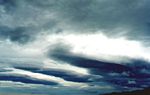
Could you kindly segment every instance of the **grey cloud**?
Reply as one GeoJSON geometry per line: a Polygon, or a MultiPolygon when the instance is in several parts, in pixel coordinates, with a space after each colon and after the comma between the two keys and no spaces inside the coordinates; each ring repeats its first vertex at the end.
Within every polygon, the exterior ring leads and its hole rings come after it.
{"type": "Polygon", "coordinates": [[[60,77],[68,81],[79,82],[90,82],[89,78],[92,78],[90,76],[86,75],[82,75],[82,76],[77,73],[73,73],[68,71],[57,69],[50,69],[38,68],[24,67],[14,67],[18,69],[30,71],[36,73],[40,73],[48,75],[57,76],[55,77],[60,77]]]}
{"type": "Polygon", "coordinates": [[[25,44],[30,41],[35,40],[37,34],[41,33],[42,35],[42,32],[47,33],[57,33],[62,31],[63,30],[58,27],[57,26],[57,20],[50,16],[53,12],[46,10],[42,8],[36,7],[35,3],[31,0],[32,1],[28,0],[0,0],[0,39],[9,39],[13,42],[22,43],[20,44],[25,44]]]}
{"type": "Polygon", "coordinates": [[[32,3],[28,3],[28,1],[26,0],[1,0],[0,5],[0,26],[6,26],[11,28],[24,27],[29,28],[27,27],[31,28],[31,27],[36,29],[37,33],[42,30],[45,30],[53,28],[56,24],[56,20],[54,18],[53,20],[51,16],[50,16],[52,12],[49,12],[43,9],[40,9],[32,5],[32,3]],[[8,9],[8,7],[13,7],[12,9],[8,9]]]}
{"type": "Polygon", "coordinates": [[[5,26],[1,26],[0,29],[0,38],[3,39],[9,39],[13,42],[23,43],[21,44],[23,44],[27,42],[31,39],[30,36],[31,34],[32,36],[31,32],[29,35],[27,29],[24,27],[20,27],[13,29],[10,28],[5,26]]]}
{"type": "Polygon", "coordinates": [[[115,35],[122,36],[128,36],[128,38],[133,39],[143,40],[147,40],[149,33],[149,23],[150,19],[149,18],[150,14],[149,12],[150,8],[148,4],[149,4],[149,0],[139,1],[141,0],[125,0],[127,1],[121,0],[93,0],[95,1],[87,0],[78,0],[72,1],[68,0],[58,1],[53,1],[48,4],[44,2],[38,3],[41,1],[36,2],[36,6],[40,7],[42,9],[48,10],[57,14],[58,19],[60,22],[58,23],[63,23],[67,27],[71,27],[71,29],[73,29],[77,32],[81,33],[81,31],[87,31],[83,33],[85,33],[89,31],[91,32],[100,30],[104,30],[104,33],[110,36],[117,36],[115,35]],[[127,32],[125,33],[121,33],[125,31],[127,32]]]}
{"type": "Polygon", "coordinates": [[[97,60],[92,58],[88,58],[81,55],[75,54],[73,54],[67,51],[60,47],[56,47],[58,48],[53,51],[49,52],[49,54],[48,56],[52,59],[59,61],[67,62],[68,63],[75,66],[85,68],[89,70],[90,74],[95,75],[99,75],[104,77],[102,78],[98,78],[93,80],[95,81],[93,82],[106,81],[109,83],[111,83],[119,86],[134,87],[140,88],[143,87],[143,84],[147,85],[148,84],[149,86],[149,79],[150,75],[149,71],[150,67],[149,62],[142,60],[138,59],[129,59],[132,61],[122,64],[121,62],[120,64],[113,62],[109,62],[97,60]],[[135,82],[135,84],[129,83],[130,80],[134,80],[135,82]],[[138,81],[141,80],[143,81],[138,81]]]}
{"type": "Polygon", "coordinates": [[[113,1],[107,0],[98,0],[94,1],[84,0],[78,0],[70,2],[72,1],[66,3],[66,5],[61,7],[60,10],[63,11],[59,14],[63,15],[64,18],[68,20],[69,18],[69,21],[73,27],[77,27],[81,29],[88,29],[101,30],[105,30],[109,33],[111,33],[113,29],[120,28],[122,28],[122,30],[126,30],[129,31],[128,37],[129,36],[133,37],[133,35],[135,35],[139,37],[139,35],[141,35],[145,36],[145,34],[147,34],[149,29],[147,28],[149,27],[148,24],[150,20],[149,17],[150,16],[149,12],[150,8],[148,4],[149,2],[148,0],[142,1],[144,2],[137,0],[125,0],[127,1],[121,0],[111,0],[113,1]]]}
{"type": "Polygon", "coordinates": [[[16,0],[0,0],[0,5],[4,6],[4,9],[8,11],[13,11],[17,6],[16,0]]]}
{"type": "Polygon", "coordinates": [[[4,80],[7,81],[19,82],[24,83],[33,84],[37,84],[50,85],[57,85],[58,83],[52,81],[48,81],[35,79],[33,77],[33,79],[25,76],[11,75],[12,74],[8,75],[10,74],[6,75],[0,74],[0,81],[4,80]]]}
{"type": "Polygon", "coordinates": [[[147,74],[147,70],[148,71],[150,67],[149,62],[144,61],[142,60],[138,60],[132,59],[132,63],[126,63],[126,65],[122,64],[118,64],[114,62],[109,62],[101,61],[94,59],[83,57],[79,55],[70,54],[66,52],[67,53],[58,53],[50,54],[50,57],[56,59],[54,60],[58,60],[63,61],[76,66],[83,67],[89,69],[89,71],[93,74],[95,74],[107,76],[108,75],[109,77],[109,73],[115,73],[121,75],[123,75],[123,73],[127,73],[129,75],[121,76],[122,77],[134,78],[138,79],[149,78],[150,76],[148,72],[147,74]],[[146,72],[143,72],[142,73],[143,68],[146,72]],[[116,68],[118,69],[115,69],[116,68]]]}
{"type": "MultiPolygon", "coordinates": [[[[26,44],[35,40],[38,34],[38,39],[43,33],[47,33],[49,35],[52,33],[58,33],[67,31],[67,33],[87,33],[99,32],[103,31],[104,35],[108,35],[110,37],[115,37],[126,36],[130,39],[134,39],[142,41],[149,43],[149,38],[150,12],[149,0],[0,0],[0,41],[3,40],[4,41],[8,39],[12,42],[22,44],[26,44]]],[[[82,55],[71,54],[70,50],[73,49],[67,45],[62,44],[64,41],[57,40],[56,44],[51,45],[50,49],[44,57],[48,58],[51,60],[58,62],[58,64],[68,63],[69,65],[73,65],[77,67],[81,67],[87,69],[92,76],[92,82],[96,82],[94,84],[98,86],[104,86],[98,83],[101,82],[112,83],[114,89],[118,85],[122,87],[133,87],[143,88],[142,85],[150,86],[149,81],[150,74],[149,72],[150,66],[144,64],[149,64],[148,62],[137,60],[138,61],[133,60],[128,64],[118,64],[114,62],[105,62],[97,60],[93,58],[89,58],[82,55]],[[134,85],[128,83],[129,80],[133,80],[138,83],[134,85]],[[100,76],[104,76],[101,80],[100,76]],[[95,78],[93,76],[99,76],[95,78]]],[[[44,65],[43,60],[36,58],[26,59],[21,59],[20,55],[15,55],[15,51],[12,51],[13,55],[10,54],[11,49],[8,47],[12,44],[7,45],[1,46],[2,56],[0,59],[1,65],[8,66],[16,67],[21,67],[21,69],[29,68],[29,71],[44,74],[51,75],[62,78],[69,81],[79,82],[89,82],[88,78],[86,77],[75,76],[68,72],[63,71],[43,70],[42,69],[44,65]],[[15,60],[11,59],[12,56],[15,56],[15,60]],[[39,70],[35,70],[36,67],[39,70]]],[[[47,84],[47,81],[44,82],[40,80],[27,79],[23,76],[16,76],[10,75],[8,76],[0,76],[2,78],[4,78],[0,80],[14,81],[26,83],[25,81],[32,83],[47,84]],[[12,80],[16,78],[18,80],[12,80]]],[[[92,84],[89,89],[92,93],[91,87],[96,90],[92,84]]],[[[0,72],[6,71],[2,69],[0,72]]]]}
{"type": "Polygon", "coordinates": [[[93,0],[95,1],[87,0],[70,0],[47,0],[43,1],[39,0],[24,0],[20,1],[18,0],[10,1],[6,0],[6,1],[2,0],[1,2],[1,6],[4,6],[5,11],[4,13],[1,9],[0,13],[1,12],[0,24],[6,26],[13,27],[17,27],[21,26],[26,27],[36,27],[38,34],[38,31],[42,31],[43,29],[43,32],[48,29],[51,34],[52,30],[53,32],[57,32],[60,30],[62,31],[69,28],[70,29],[78,33],[87,33],[92,32],[92,33],[99,30],[103,30],[105,34],[109,35],[110,37],[119,36],[126,36],[131,39],[142,40],[147,42],[149,38],[149,24],[150,20],[149,18],[150,14],[149,11],[150,9],[149,4],[149,0],[143,0],[145,1],[137,0],[125,0],[127,1],[121,0],[93,0]],[[7,8],[11,7],[9,10],[7,8]]]}

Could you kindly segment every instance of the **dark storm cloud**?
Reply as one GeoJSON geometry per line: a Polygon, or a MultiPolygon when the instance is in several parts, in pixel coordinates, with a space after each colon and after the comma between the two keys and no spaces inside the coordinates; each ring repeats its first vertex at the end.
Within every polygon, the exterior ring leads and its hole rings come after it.
{"type": "MultiPolygon", "coordinates": [[[[79,34],[78,36],[83,33],[84,34],[97,33],[102,32],[104,36],[108,35],[110,37],[129,37],[127,38],[143,41],[149,43],[150,18],[150,11],[149,0],[0,0],[0,39],[1,57],[0,61],[2,66],[1,67],[0,81],[6,81],[19,82],[32,84],[39,84],[59,86],[59,79],[65,80],[64,83],[68,82],[81,83],[88,84],[89,88],[87,89],[86,93],[91,92],[95,89],[94,91],[100,91],[99,88],[104,87],[99,83],[101,82],[113,87],[114,90],[118,85],[120,90],[123,87],[128,87],[132,88],[136,87],[140,88],[149,87],[150,85],[150,67],[149,62],[141,60],[130,59],[130,63],[123,62],[119,64],[114,62],[108,62],[95,59],[95,57],[90,58],[83,54],[83,55],[74,54],[70,52],[74,48],[67,44],[67,41],[71,34],[75,36],[75,32],[79,34]],[[76,67],[80,67],[84,70],[87,70],[86,75],[74,72],[75,68],[72,72],[66,70],[67,68],[62,69],[66,64],[76,67]],[[45,65],[48,65],[51,60],[57,63],[61,67],[57,67],[61,69],[43,69],[45,65]],[[51,76],[57,79],[58,77],[58,82],[48,81],[34,77],[35,76],[31,74],[37,74],[37,77],[44,78],[42,75],[49,77],[51,76]],[[7,43],[8,40],[14,43],[25,44],[31,43],[28,45],[22,46],[22,45],[17,48],[14,47],[19,45],[13,45],[13,48],[11,50],[11,44],[7,43]],[[21,71],[17,71],[5,70],[5,67],[9,68],[13,67],[21,71]],[[25,73],[25,75],[23,71],[29,72],[29,75],[25,73]],[[37,41],[37,42],[32,45],[32,41],[37,41]],[[63,38],[63,32],[64,34],[64,41],[60,39],[63,38]],[[50,39],[51,34],[55,34],[50,39]],[[14,53],[11,57],[10,53],[14,53]],[[47,54],[47,49],[50,49],[47,54]],[[27,57],[24,59],[21,57],[27,57]],[[98,87],[98,90],[94,88],[98,87]],[[59,34],[57,37],[57,32],[59,34]],[[50,45],[50,47],[46,46],[50,45]],[[42,42],[47,41],[44,43],[42,42]]],[[[143,56],[148,54],[143,53],[146,48],[141,46],[134,50],[140,50],[142,53],[136,53],[143,56]]],[[[85,87],[79,88],[74,88],[68,87],[74,89],[80,89],[81,91],[85,91],[85,87]]],[[[65,90],[72,92],[69,94],[74,94],[81,95],[69,90],[65,90]]],[[[73,46],[76,39],[71,40],[73,46]]],[[[56,92],[63,93],[66,91],[56,91],[56,92]]],[[[98,49],[103,44],[98,44],[98,49]]],[[[82,43],[78,42],[80,43],[74,45],[81,45],[82,43]]],[[[107,92],[109,88],[106,87],[107,92]]],[[[91,45],[96,45],[97,40],[96,43],[91,45]]],[[[45,89],[44,87],[41,89],[45,89]]]]}
{"type": "Polygon", "coordinates": [[[50,17],[46,15],[51,15],[52,12],[48,12],[43,9],[40,9],[34,6],[34,3],[32,6],[32,3],[27,3],[31,0],[27,1],[29,0],[0,0],[0,27],[1,37],[4,38],[10,39],[13,42],[18,42],[24,44],[29,41],[32,41],[28,39],[34,39],[36,35],[43,32],[50,33],[59,32],[57,31],[62,30],[54,26],[58,25],[57,24],[57,21],[50,16],[50,17]]]}
{"type": "Polygon", "coordinates": [[[87,0],[76,0],[74,1],[64,0],[64,2],[62,2],[62,6],[60,6],[60,13],[58,14],[62,15],[62,17],[71,24],[73,28],[76,27],[85,30],[85,29],[94,30],[105,30],[105,33],[113,35],[114,31],[115,33],[115,35],[120,34],[122,34],[120,32],[125,31],[129,31],[130,32],[126,34],[130,37],[133,38],[135,38],[132,36],[136,36],[136,38],[144,38],[145,35],[149,35],[149,23],[150,19],[149,18],[150,14],[149,12],[150,8],[148,4],[149,2],[149,0],[139,1],[141,0],[125,0],[127,1],[121,0],[93,0],[95,1],[87,0]],[[122,30],[117,30],[117,29],[121,29],[122,30]]]}
{"type": "Polygon", "coordinates": [[[4,7],[4,13],[2,9],[1,12],[0,10],[1,14],[0,24],[3,25],[14,27],[24,26],[25,27],[36,27],[38,31],[36,31],[36,32],[49,30],[50,34],[53,31],[48,29],[54,29],[56,33],[60,30],[62,31],[69,28],[70,29],[76,32],[81,33],[85,33],[94,32],[99,30],[103,30],[103,34],[104,33],[112,37],[115,36],[126,36],[129,38],[133,39],[144,40],[146,43],[149,38],[149,28],[150,18],[149,20],[150,13],[149,0],[142,0],[144,1],[138,0],[93,0],[95,1],[87,0],[47,0],[43,1],[39,0],[20,0],[22,1],[16,0],[0,0],[0,6],[4,7]],[[50,15],[55,14],[52,16],[50,15]]]}
{"type": "Polygon", "coordinates": [[[149,81],[150,81],[149,79],[141,79],[143,80],[137,79],[127,78],[123,78],[119,77],[121,78],[117,77],[115,78],[111,78],[105,79],[106,81],[117,85],[125,87],[138,88],[147,88],[145,87],[144,86],[144,85],[148,87],[150,87],[149,85],[150,85],[149,81]],[[130,83],[131,82],[133,83],[130,83]]]}

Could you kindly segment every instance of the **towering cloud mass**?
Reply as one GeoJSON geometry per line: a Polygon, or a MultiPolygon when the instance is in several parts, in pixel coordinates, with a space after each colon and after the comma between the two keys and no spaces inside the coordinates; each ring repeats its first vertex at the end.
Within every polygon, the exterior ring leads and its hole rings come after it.
{"type": "Polygon", "coordinates": [[[149,44],[150,36],[150,15],[149,10],[150,12],[149,0],[0,0],[0,94],[8,94],[12,93],[17,94],[39,94],[47,95],[51,94],[62,95],[95,95],[118,91],[133,90],[150,87],[150,42],[149,44]]]}

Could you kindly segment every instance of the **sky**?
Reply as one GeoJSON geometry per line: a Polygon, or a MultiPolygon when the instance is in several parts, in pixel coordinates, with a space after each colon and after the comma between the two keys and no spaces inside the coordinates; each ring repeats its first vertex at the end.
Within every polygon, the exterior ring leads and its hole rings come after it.
{"type": "Polygon", "coordinates": [[[65,94],[74,95],[96,95],[113,92],[118,92],[141,89],[150,87],[150,42],[149,44],[150,36],[150,12],[149,0],[0,0],[0,94],[8,94],[12,93],[15,95],[30,95],[34,94],[47,95],[67,95],[65,94]]]}

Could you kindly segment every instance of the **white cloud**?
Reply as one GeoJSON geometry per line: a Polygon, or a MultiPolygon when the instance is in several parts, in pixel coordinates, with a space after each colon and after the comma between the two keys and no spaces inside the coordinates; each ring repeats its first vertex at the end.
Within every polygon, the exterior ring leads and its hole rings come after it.
{"type": "Polygon", "coordinates": [[[82,75],[80,76],[85,75],[89,75],[89,71],[88,70],[84,68],[78,67],[65,63],[58,62],[53,60],[46,59],[44,62],[44,68],[54,69],[65,70],[63,71],[68,71],[68,73],[75,73],[79,75],[79,76],[82,75]]]}
{"type": "Polygon", "coordinates": [[[111,61],[120,60],[124,60],[124,57],[131,58],[138,58],[148,60],[150,60],[150,47],[145,47],[140,41],[130,40],[126,39],[125,37],[115,38],[110,38],[104,35],[105,34],[98,33],[100,34],[97,33],[93,34],[69,34],[53,35],[49,35],[47,39],[51,42],[51,41],[54,42],[60,41],[63,43],[68,45],[72,47],[71,52],[76,54],[80,54],[84,56],[90,57],[98,59],[106,59],[111,61]]]}

